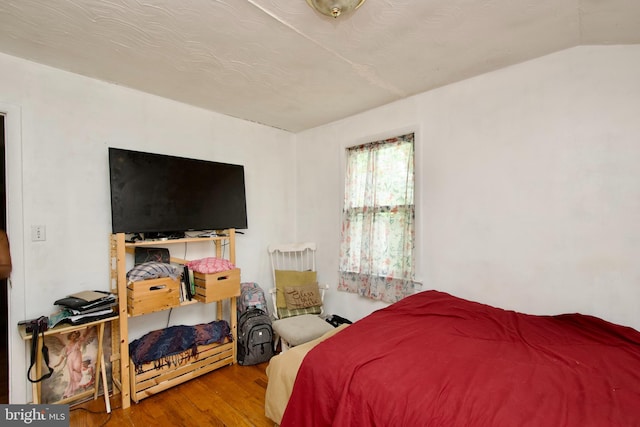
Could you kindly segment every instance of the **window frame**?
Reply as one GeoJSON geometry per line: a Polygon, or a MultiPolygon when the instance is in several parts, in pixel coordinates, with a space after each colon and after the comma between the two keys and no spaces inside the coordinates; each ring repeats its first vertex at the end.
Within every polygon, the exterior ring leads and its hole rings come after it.
{"type": "MultiPolygon", "coordinates": [[[[417,262],[420,257],[420,225],[421,221],[418,213],[420,210],[420,171],[419,164],[420,152],[419,147],[420,133],[416,127],[409,127],[378,135],[362,138],[355,143],[341,145],[341,177],[340,181],[341,187],[340,196],[340,218],[339,222],[340,228],[338,245],[341,253],[342,248],[343,234],[342,228],[345,220],[345,204],[347,189],[347,175],[349,150],[355,148],[371,144],[382,144],[386,141],[405,136],[409,134],[413,134],[413,208],[414,212],[413,225],[414,229],[413,234],[413,277],[414,289],[422,285],[416,278],[420,276],[421,270],[417,262]]],[[[339,282],[342,276],[342,257],[339,255],[338,264],[338,270],[339,282]]],[[[375,300],[381,300],[385,302],[395,302],[386,300],[383,298],[373,297],[358,291],[360,295],[367,296],[375,300]]],[[[379,211],[384,210],[385,206],[379,205],[373,208],[379,211]]]]}

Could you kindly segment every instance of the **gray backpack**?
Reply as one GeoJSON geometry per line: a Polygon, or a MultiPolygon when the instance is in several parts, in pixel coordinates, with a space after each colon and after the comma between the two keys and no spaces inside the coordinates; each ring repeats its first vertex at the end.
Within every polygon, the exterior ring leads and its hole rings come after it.
{"type": "Polygon", "coordinates": [[[243,366],[259,364],[270,360],[274,356],[273,341],[273,334],[271,320],[268,314],[264,311],[255,307],[251,307],[242,313],[239,318],[238,322],[237,355],[238,363],[243,366]]]}

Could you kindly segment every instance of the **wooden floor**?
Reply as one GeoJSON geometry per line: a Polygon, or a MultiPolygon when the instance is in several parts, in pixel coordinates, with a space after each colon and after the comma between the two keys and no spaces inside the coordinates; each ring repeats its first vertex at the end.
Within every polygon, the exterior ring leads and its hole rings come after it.
{"type": "Polygon", "coordinates": [[[268,362],[253,366],[241,366],[236,364],[222,368],[140,401],[140,403],[131,402],[131,407],[125,410],[121,409],[120,394],[111,399],[112,411],[110,415],[105,412],[105,400],[101,398],[70,407],[70,426],[138,426],[142,427],[157,426],[227,426],[240,427],[244,426],[273,427],[274,423],[264,415],[264,399],[267,382],[265,371],[268,362]]]}

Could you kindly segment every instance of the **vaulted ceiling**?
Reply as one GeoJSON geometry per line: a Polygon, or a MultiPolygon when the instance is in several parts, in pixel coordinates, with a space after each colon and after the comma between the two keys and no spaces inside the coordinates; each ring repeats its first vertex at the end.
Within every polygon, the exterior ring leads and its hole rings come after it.
{"type": "Polygon", "coordinates": [[[640,0],[368,0],[354,13],[334,19],[317,13],[301,0],[0,0],[0,52],[215,111],[223,114],[295,132],[327,123],[431,89],[580,44],[640,44],[640,0]]]}

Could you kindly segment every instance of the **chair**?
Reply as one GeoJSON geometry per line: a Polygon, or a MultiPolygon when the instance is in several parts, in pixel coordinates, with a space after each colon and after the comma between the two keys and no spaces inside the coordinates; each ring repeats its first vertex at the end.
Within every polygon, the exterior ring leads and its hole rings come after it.
{"type": "Polygon", "coordinates": [[[333,328],[329,323],[322,319],[324,294],[328,286],[317,284],[317,274],[315,268],[316,243],[291,243],[270,245],[268,249],[271,260],[274,286],[270,291],[274,308],[275,319],[272,325],[276,338],[275,347],[280,341],[282,353],[291,347],[316,339],[333,328]]]}

